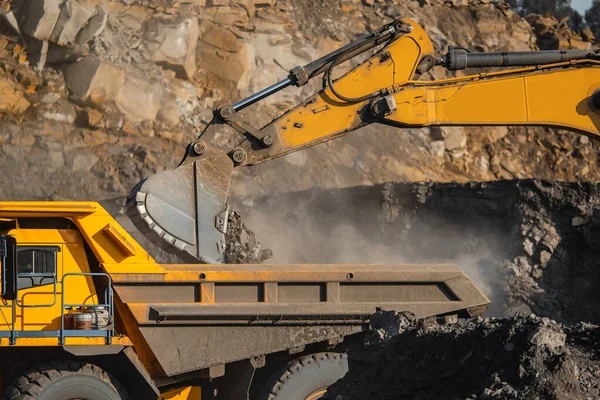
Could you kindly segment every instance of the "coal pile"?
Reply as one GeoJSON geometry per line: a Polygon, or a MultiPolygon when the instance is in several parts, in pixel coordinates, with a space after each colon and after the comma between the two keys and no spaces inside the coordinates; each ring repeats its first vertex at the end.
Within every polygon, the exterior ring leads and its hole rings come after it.
{"type": "Polygon", "coordinates": [[[594,399],[600,398],[600,327],[587,324],[564,326],[549,319],[532,316],[507,319],[481,319],[452,321],[432,319],[409,323],[405,317],[399,316],[395,325],[396,331],[390,332],[390,324],[376,331],[366,344],[349,351],[349,373],[329,389],[325,399],[343,400],[378,399],[594,399]]]}

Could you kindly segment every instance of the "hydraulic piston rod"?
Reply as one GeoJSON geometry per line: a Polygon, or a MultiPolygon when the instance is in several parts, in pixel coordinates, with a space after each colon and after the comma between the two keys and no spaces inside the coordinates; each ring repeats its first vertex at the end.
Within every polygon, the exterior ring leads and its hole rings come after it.
{"type": "Polygon", "coordinates": [[[292,85],[292,82],[290,78],[286,78],[252,95],[233,104],[234,111],[239,111],[259,101],[292,85]]]}
{"type": "Polygon", "coordinates": [[[363,36],[356,40],[322,57],[303,66],[298,66],[292,69],[288,77],[250,96],[235,103],[233,106],[234,111],[239,111],[292,85],[299,87],[304,85],[311,79],[325,72],[329,66],[334,60],[338,63],[344,62],[377,46],[393,38],[395,33],[398,31],[393,25],[388,25],[383,28],[371,34],[363,36]]]}
{"type": "Polygon", "coordinates": [[[441,64],[449,70],[459,70],[471,68],[506,67],[529,66],[551,64],[588,58],[592,58],[594,54],[592,50],[553,50],[522,52],[501,52],[479,53],[473,53],[461,47],[450,47],[448,53],[441,58],[441,64]]]}

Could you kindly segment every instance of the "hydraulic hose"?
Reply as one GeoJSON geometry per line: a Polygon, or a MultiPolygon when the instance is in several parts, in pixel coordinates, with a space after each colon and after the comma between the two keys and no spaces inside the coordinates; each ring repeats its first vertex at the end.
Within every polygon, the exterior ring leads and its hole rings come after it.
{"type": "Polygon", "coordinates": [[[340,99],[346,102],[351,103],[357,103],[367,101],[375,98],[381,96],[383,88],[375,92],[359,97],[348,97],[343,95],[336,90],[332,77],[332,73],[334,69],[341,61],[341,57],[337,57],[337,58],[333,60],[326,73],[327,83],[333,94],[340,99]]]}

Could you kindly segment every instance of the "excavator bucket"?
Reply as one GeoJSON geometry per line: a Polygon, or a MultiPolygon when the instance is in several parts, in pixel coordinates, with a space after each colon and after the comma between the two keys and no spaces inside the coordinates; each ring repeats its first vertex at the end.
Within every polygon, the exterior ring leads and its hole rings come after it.
{"type": "Polygon", "coordinates": [[[127,197],[126,204],[127,214],[136,227],[141,232],[153,243],[170,253],[176,254],[185,262],[220,263],[224,262],[224,258],[229,207],[226,202],[230,181],[233,170],[233,162],[225,152],[210,148],[203,148],[201,154],[196,154],[190,145],[184,160],[177,168],[158,173],[138,183],[127,197]]]}

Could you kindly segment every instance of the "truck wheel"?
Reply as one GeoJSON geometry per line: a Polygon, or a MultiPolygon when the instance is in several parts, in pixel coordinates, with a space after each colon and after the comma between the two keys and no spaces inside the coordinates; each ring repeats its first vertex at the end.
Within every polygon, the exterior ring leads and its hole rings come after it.
{"type": "Polygon", "coordinates": [[[328,353],[317,353],[299,358],[290,362],[282,369],[276,373],[265,387],[263,391],[263,395],[258,398],[261,400],[316,400],[321,398],[325,393],[328,387],[344,376],[348,371],[348,362],[347,355],[342,353],[328,353]]]}
{"type": "Polygon", "coordinates": [[[2,400],[125,400],[131,399],[117,380],[105,371],[94,365],[76,361],[65,361],[63,362],[53,362],[30,369],[14,380],[6,389],[2,400]]]}

